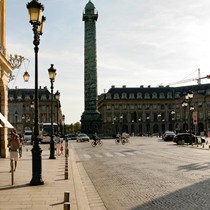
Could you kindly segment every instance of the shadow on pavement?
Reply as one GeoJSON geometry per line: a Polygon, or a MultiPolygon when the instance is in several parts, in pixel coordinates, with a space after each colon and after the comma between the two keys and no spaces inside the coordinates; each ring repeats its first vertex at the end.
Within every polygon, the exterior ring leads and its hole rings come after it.
{"type": "MultiPolygon", "coordinates": [[[[174,192],[167,195],[150,201],[142,205],[137,206],[129,210],[209,210],[210,208],[210,179],[203,181],[193,185],[174,192]]],[[[148,196],[146,195],[141,195],[144,196],[148,196]]]]}
{"type": "Polygon", "coordinates": [[[0,187],[0,191],[9,190],[11,189],[15,189],[27,187],[31,187],[28,182],[27,184],[17,185],[15,185],[11,186],[11,185],[3,187],[0,187]]]}

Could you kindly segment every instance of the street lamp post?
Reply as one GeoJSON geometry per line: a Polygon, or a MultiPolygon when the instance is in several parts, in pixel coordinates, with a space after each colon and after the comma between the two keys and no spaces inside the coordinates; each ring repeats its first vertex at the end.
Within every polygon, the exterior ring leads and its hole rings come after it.
{"type": "Polygon", "coordinates": [[[158,129],[159,133],[159,137],[161,137],[161,131],[162,133],[161,128],[161,113],[160,113],[156,116],[158,117],[159,127],[159,131],[158,129]]]}
{"type": "MultiPolygon", "coordinates": [[[[55,98],[57,101],[57,123],[59,126],[59,104],[60,96],[60,92],[57,90],[55,94],[55,98]]],[[[60,127],[61,129],[61,126],[60,127]]]]}
{"type": "Polygon", "coordinates": [[[172,109],[171,113],[172,127],[172,131],[176,130],[174,128],[175,115],[175,111],[173,110],[172,109]]]}
{"type": "Polygon", "coordinates": [[[65,115],[61,116],[63,117],[63,135],[65,139],[65,115]]]}
{"type": "Polygon", "coordinates": [[[42,179],[41,158],[41,153],[42,151],[39,145],[39,141],[38,134],[39,136],[38,117],[38,52],[39,48],[38,47],[40,43],[40,35],[42,35],[43,31],[44,23],[46,19],[42,14],[44,10],[44,6],[36,0],[33,0],[27,4],[27,8],[29,13],[30,21],[29,21],[33,27],[34,39],[33,43],[35,47],[34,46],[35,58],[35,89],[34,110],[34,141],[32,150],[32,179],[30,183],[30,185],[43,185],[44,183],[42,179]]]}
{"type": "MultiPolygon", "coordinates": [[[[33,138],[34,136],[34,130],[33,126],[34,122],[33,123],[34,119],[33,121],[34,117],[34,102],[32,101],[30,105],[31,111],[31,118],[30,116],[31,120],[30,119],[31,123],[31,126],[30,124],[31,129],[33,132],[33,138]]],[[[32,139],[32,143],[33,141],[35,139],[32,139]]]]}
{"type": "Polygon", "coordinates": [[[121,125],[120,127],[121,123],[123,124],[122,120],[123,122],[123,115],[120,115],[119,121],[119,135],[121,133],[122,135],[123,129],[122,131],[122,127],[121,125]],[[120,128],[121,127],[121,130],[120,128]],[[121,131],[121,132],[120,133],[120,131],[121,131]]]}
{"type": "Polygon", "coordinates": [[[49,76],[49,77],[51,84],[51,132],[50,147],[50,155],[49,159],[56,159],[54,153],[55,153],[54,148],[54,142],[53,138],[54,134],[53,121],[53,97],[54,99],[53,94],[53,88],[54,90],[53,84],[55,80],[56,72],[56,68],[55,70],[52,63],[51,66],[48,70],[49,76]]]}
{"type": "Polygon", "coordinates": [[[186,98],[188,105],[189,103],[189,108],[188,112],[189,120],[188,118],[189,122],[189,129],[191,133],[192,131],[192,124],[191,126],[192,120],[192,112],[194,109],[193,105],[192,107],[191,104],[193,97],[193,93],[190,89],[185,97],[185,100],[186,98]]]}
{"type": "Polygon", "coordinates": [[[182,103],[182,106],[184,110],[184,126],[183,127],[185,133],[186,131],[186,109],[188,105],[187,101],[185,99],[182,103]]]}

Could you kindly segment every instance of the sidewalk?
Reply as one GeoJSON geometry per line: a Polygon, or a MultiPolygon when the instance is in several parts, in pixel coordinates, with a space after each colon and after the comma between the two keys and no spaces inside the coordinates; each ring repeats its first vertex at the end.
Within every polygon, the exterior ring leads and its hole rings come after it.
{"type": "Polygon", "coordinates": [[[85,191],[81,181],[80,174],[76,162],[76,156],[73,149],[69,147],[68,170],[68,178],[66,181],[64,176],[65,168],[65,155],[58,156],[56,160],[49,159],[50,150],[42,150],[42,178],[44,182],[44,185],[34,186],[29,186],[32,176],[32,163],[31,146],[25,146],[23,150],[23,157],[19,160],[18,164],[17,169],[14,173],[14,185],[11,185],[10,161],[9,158],[4,159],[0,157],[0,210],[15,209],[21,209],[44,210],[51,209],[58,210],[64,209],[64,192],[69,190],[70,196],[71,210],[81,210],[79,209],[89,210],[90,209],[85,191]]]}

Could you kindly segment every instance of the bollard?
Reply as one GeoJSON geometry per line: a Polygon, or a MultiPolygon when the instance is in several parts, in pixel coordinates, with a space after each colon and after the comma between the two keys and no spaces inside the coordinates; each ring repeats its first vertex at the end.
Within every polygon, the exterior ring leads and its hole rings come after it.
{"type": "Polygon", "coordinates": [[[70,191],[65,191],[64,194],[64,203],[67,202],[71,201],[70,200],[70,191]]]}
{"type": "Polygon", "coordinates": [[[64,210],[70,210],[70,202],[65,202],[64,205],[64,210]]]}
{"type": "Polygon", "coordinates": [[[65,171],[65,180],[69,179],[68,178],[68,171],[65,171]]]}
{"type": "Polygon", "coordinates": [[[65,157],[68,157],[69,155],[69,149],[67,148],[65,152],[65,157]]]}

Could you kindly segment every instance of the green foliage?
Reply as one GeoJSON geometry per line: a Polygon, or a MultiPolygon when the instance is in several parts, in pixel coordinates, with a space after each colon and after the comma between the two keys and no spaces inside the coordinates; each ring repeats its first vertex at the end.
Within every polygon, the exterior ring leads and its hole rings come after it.
{"type": "Polygon", "coordinates": [[[78,122],[74,124],[67,124],[65,125],[65,129],[66,133],[75,133],[80,132],[81,128],[81,126],[80,122],[78,122]]]}

